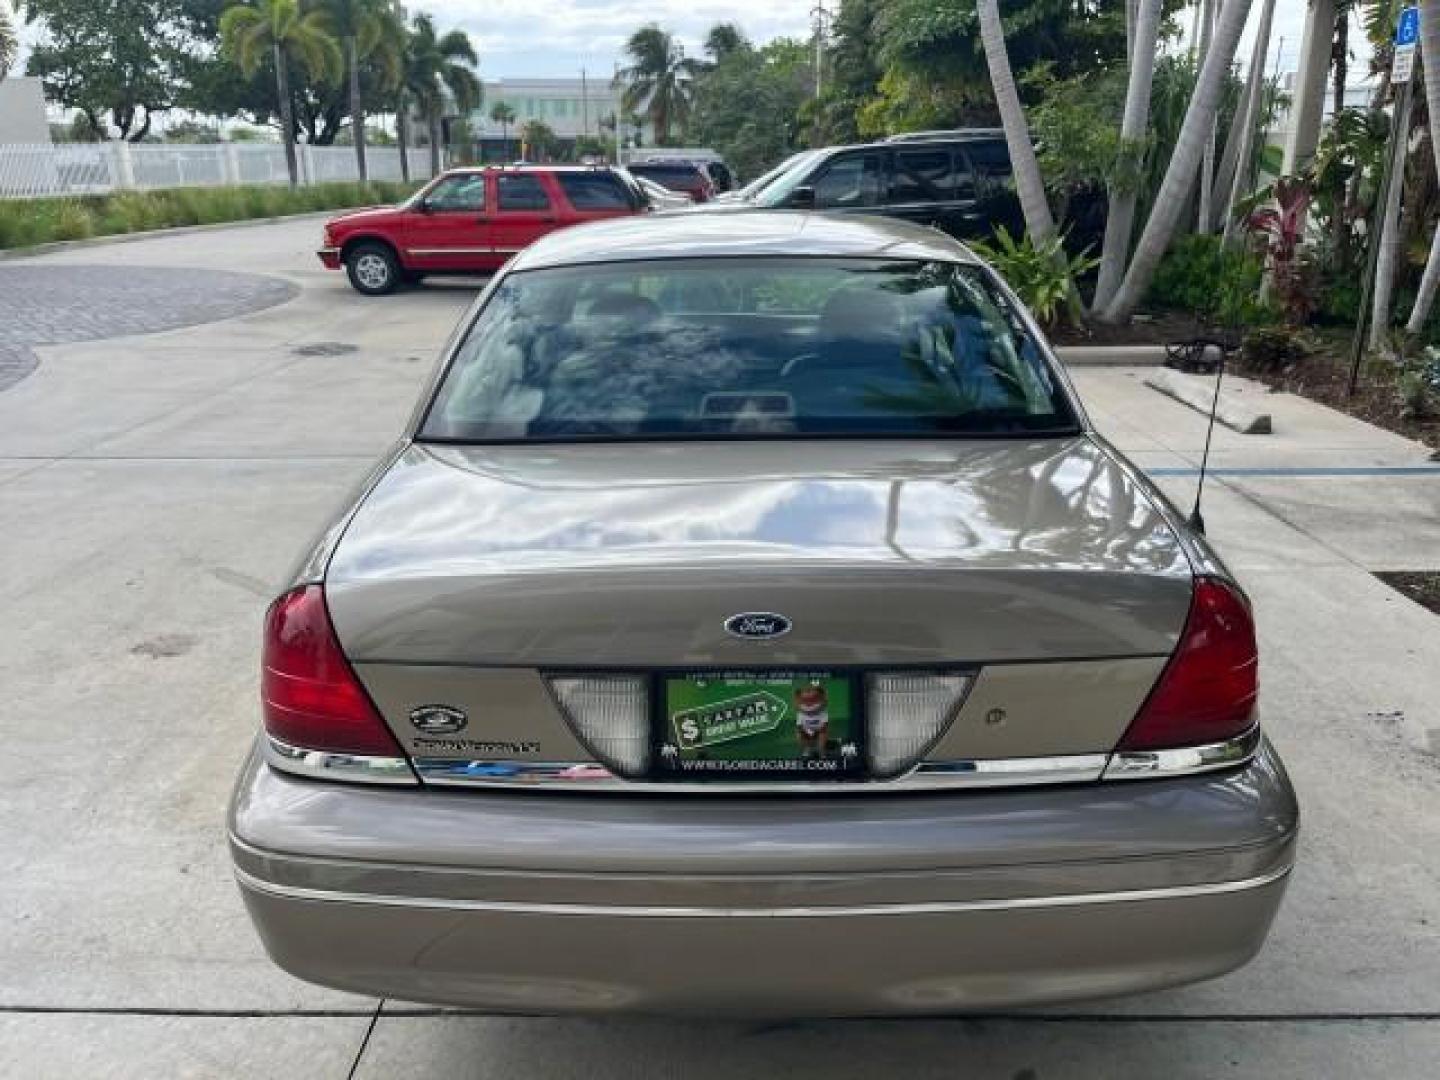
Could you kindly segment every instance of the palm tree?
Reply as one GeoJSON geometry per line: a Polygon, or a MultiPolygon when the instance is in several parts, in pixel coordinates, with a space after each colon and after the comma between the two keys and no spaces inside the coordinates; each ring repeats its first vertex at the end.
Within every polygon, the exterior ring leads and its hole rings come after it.
{"type": "Polygon", "coordinates": [[[1169,163],[1153,202],[1152,209],[1123,281],[1100,316],[1105,323],[1127,323],[1148,288],[1183,213],[1190,207],[1188,196],[1193,187],[1218,110],[1233,57],[1250,10],[1251,0],[1228,0],[1223,4],[1169,163]]]}
{"type": "MultiPolygon", "coordinates": [[[[1420,0],[1420,31],[1422,58],[1425,69],[1425,89],[1428,115],[1431,119],[1431,135],[1429,141],[1437,163],[1440,169],[1440,138],[1436,138],[1436,130],[1440,125],[1440,0],[1420,0]]],[[[1407,331],[1416,335],[1422,330],[1430,312],[1440,281],[1440,224],[1437,224],[1417,295],[1407,323],[1407,331]]]]}
{"type": "Polygon", "coordinates": [[[0,6],[0,81],[3,81],[18,55],[18,38],[9,12],[7,8],[0,6]]]}
{"type": "Polygon", "coordinates": [[[490,109],[489,118],[502,127],[502,141],[504,145],[504,156],[507,161],[511,158],[508,137],[509,125],[513,123],[516,117],[515,111],[507,102],[499,101],[490,109]]]}
{"type": "Polygon", "coordinates": [[[1138,181],[1142,163],[1140,152],[1147,129],[1162,0],[1138,0],[1133,26],[1134,43],[1130,51],[1129,75],[1121,128],[1121,153],[1116,165],[1117,176],[1110,179],[1108,197],[1109,205],[1097,283],[1092,303],[1096,309],[1103,310],[1120,282],[1132,239],[1138,181]]]}
{"type": "MultiPolygon", "coordinates": [[[[977,0],[981,41],[998,110],[1000,114],[1029,241],[1036,250],[1049,246],[1056,235],[1056,227],[1049,205],[1040,169],[1010,64],[997,0],[977,0]]],[[[1057,267],[1065,273],[1068,281],[1069,307],[1072,319],[1078,321],[1081,313],[1078,295],[1061,247],[1056,243],[1057,267]]]]}
{"type": "Polygon", "coordinates": [[[252,75],[268,57],[275,71],[278,104],[290,184],[296,187],[299,177],[295,140],[294,111],[289,82],[289,66],[296,62],[314,79],[336,78],[342,67],[340,50],[329,30],[328,16],[322,11],[303,11],[298,0],[255,0],[254,4],[241,4],[228,8],[220,19],[222,46],[247,75],[252,75]]]}
{"type": "Polygon", "coordinates": [[[750,41],[735,23],[716,23],[707,33],[704,43],[704,51],[715,63],[719,63],[731,55],[751,47],[750,41]]]}
{"type": "Polygon", "coordinates": [[[478,63],[478,57],[466,33],[456,29],[439,36],[431,16],[422,13],[414,17],[407,42],[404,75],[406,97],[412,99],[426,120],[429,130],[432,175],[438,175],[441,167],[442,120],[445,112],[447,92],[459,112],[466,113],[479,107],[483,98],[483,87],[473,69],[478,63]]]}
{"type": "Polygon", "coordinates": [[[368,177],[366,156],[364,104],[361,92],[361,67],[363,61],[370,61],[378,73],[382,88],[391,88],[400,81],[400,44],[402,25],[394,7],[388,0],[326,0],[325,9],[329,15],[334,33],[342,42],[348,82],[349,108],[358,176],[363,183],[368,177]]]}
{"type": "Polygon", "coordinates": [[[690,83],[702,68],[697,61],[685,58],[682,43],[670,33],[651,23],[632,34],[626,45],[626,53],[633,62],[616,73],[615,83],[622,88],[621,105],[628,112],[643,111],[652,124],[658,145],[668,145],[672,123],[684,126],[691,104],[690,83]]]}

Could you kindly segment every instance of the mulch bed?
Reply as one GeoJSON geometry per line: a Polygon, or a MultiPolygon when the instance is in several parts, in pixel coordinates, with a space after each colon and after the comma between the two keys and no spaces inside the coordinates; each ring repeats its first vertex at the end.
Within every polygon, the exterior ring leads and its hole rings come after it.
{"type": "MultiPolygon", "coordinates": [[[[1238,369],[1234,372],[1264,383],[1275,390],[1293,393],[1422,443],[1440,453],[1440,410],[1425,418],[1402,418],[1394,380],[1380,375],[1369,375],[1363,370],[1354,396],[1348,394],[1347,330],[1323,329],[1313,334],[1320,345],[1310,359],[1285,372],[1271,375],[1238,369]]],[[[1056,345],[1145,345],[1168,344],[1212,336],[1228,338],[1234,335],[1187,314],[1175,312],[1139,313],[1131,324],[1123,326],[1091,325],[1078,330],[1063,325],[1055,327],[1048,335],[1056,345]]]]}
{"type": "Polygon", "coordinates": [[[1214,329],[1198,320],[1192,315],[1174,312],[1156,312],[1152,313],[1138,313],[1130,324],[1118,326],[1095,324],[1078,329],[1061,324],[1050,330],[1048,335],[1053,343],[1057,345],[1097,346],[1154,345],[1190,340],[1215,333],[1214,329]]]}
{"type": "Polygon", "coordinates": [[[1375,576],[1399,592],[1435,613],[1440,614],[1440,571],[1405,571],[1403,572],[1377,572],[1375,576]]]}

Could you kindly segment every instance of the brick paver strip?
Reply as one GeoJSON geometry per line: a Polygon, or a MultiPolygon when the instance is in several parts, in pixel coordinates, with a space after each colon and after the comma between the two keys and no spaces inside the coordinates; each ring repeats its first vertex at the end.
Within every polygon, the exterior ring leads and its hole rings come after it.
{"type": "Polygon", "coordinates": [[[222,270],[19,264],[0,267],[0,392],[34,371],[39,361],[28,346],[56,344],[168,330],[251,313],[289,300],[300,291],[293,283],[270,277],[222,270]]]}

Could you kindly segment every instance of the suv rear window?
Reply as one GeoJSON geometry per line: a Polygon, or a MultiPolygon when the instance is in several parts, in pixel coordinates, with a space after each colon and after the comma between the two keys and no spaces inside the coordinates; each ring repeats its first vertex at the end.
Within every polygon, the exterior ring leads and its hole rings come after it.
{"type": "Polygon", "coordinates": [[[628,210],[634,208],[628,191],[617,177],[607,172],[560,172],[555,174],[568,201],[576,210],[628,210]]]}
{"type": "Polygon", "coordinates": [[[666,185],[679,184],[693,185],[704,180],[700,170],[695,165],[683,164],[637,163],[629,167],[632,173],[646,177],[666,185]]]}
{"type": "Polygon", "coordinates": [[[980,267],[940,262],[808,258],[640,261],[516,272],[502,281],[462,340],[425,419],[420,437],[460,441],[550,441],[612,439],[757,438],[1061,433],[1074,431],[1077,418],[1038,345],[980,267]]]}
{"type": "Polygon", "coordinates": [[[497,201],[499,210],[543,210],[550,208],[550,199],[538,177],[532,174],[510,173],[497,176],[497,201]]]}

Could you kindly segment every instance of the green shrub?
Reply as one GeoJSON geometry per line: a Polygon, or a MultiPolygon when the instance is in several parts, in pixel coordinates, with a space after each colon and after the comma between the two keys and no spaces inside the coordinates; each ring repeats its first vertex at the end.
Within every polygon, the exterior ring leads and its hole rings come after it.
{"type": "Polygon", "coordinates": [[[1180,238],[1166,254],[1157,270],[1146,300],[1153,306],[1191,313],[1207,321],[1234,326],[1264,324],[1273,320],[1273,313],[1260,298],[1263,269],[1258,259],[1248,252],[1224,248],[1220,237],[1194,234],[1180,238]]]}
{"type": "Polygon", "coordinates": [[[1250,330],[1243,338],[1240,352],[1241,366],[1247,370],[1263,374],[1279,374],[1292,368],[1308,359],[1311,354],[1311,350],[1304,337],[1295,331],[1284,327],[1263,327],[1250,330]]]}
{"type": "Polygon", "coordinates": [[[209,224],[399,201],[414,189],[398,183],[333,183],[293,189],[280,185],[203,188],[185,188],[70,198],[0,200],[0,249],[12,249],[58,241],[199,224],[209,224]]]}

